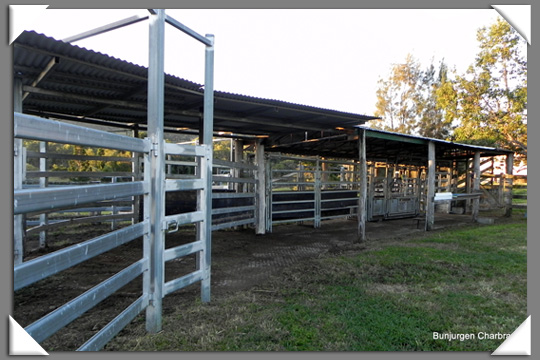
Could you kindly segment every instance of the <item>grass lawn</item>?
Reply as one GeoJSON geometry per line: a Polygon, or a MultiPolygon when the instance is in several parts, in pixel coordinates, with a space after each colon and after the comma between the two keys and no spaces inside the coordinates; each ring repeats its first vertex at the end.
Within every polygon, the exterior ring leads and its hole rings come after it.
{"type": "Polygon", "coordinates": [[[143,316],[127,327],[133,330],[121,332],[105,349],[120,351],[482,351],[493,352],[504,340],[479,339],[487,334],[510,334],[527,318],[526,220],[520,217],[511,223],[471,227],[428,233],[412,238],[368,242],[363,250],[315,258],[286,269],[278,276],[254,289],[214,298],[208,305],[195,301],[163,317],[163,332],[156,334],[145,334],[143,316]],[[434,339],[434,334],[473,334],[475,339],[459,340],[434,339]]]}

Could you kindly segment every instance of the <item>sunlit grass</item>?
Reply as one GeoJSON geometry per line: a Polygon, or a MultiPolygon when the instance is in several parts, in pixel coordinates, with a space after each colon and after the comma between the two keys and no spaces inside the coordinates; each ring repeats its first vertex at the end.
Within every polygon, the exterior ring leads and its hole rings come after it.
{"type": "Polygon", "coordinates": [[[494,351],[503,340],[478,339],[478,334],[512,333],[526,318],[526,229],[526,221],[522,219],[513,223],[488,226],[474,226],[457,230],[440,231],[406,240],[390,240],[378,246],[343,255],[314,258],[287,269],[278,276],[254,289],[214,299],[210,304],[194,304],[178,310],[176,314],[165,317],[163,333],[133,337],[122,333],[105,349],[112,350],[169,351],[494,351]],[[434,333],[475,334],[475,339],[448,341],[434,338],[434,333]]]}

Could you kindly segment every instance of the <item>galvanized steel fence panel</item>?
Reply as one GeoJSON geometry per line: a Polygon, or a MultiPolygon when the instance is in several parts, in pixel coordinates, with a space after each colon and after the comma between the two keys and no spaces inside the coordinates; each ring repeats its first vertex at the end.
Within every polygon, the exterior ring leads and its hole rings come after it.
{"type": "MultiPolygon", "coordinates": [[[[18,165],[13,177],[18,185],[25,174],[25,154],[21,139],[25,139],[112,149],[132,152],[134,168],[138,167],[136,154],[141,154],[144,159],[144,174],[140,180],[136,173],[120,172],[116,174],[132,176],[133,181],[126,183],[73,186],[54,188],[25,189],[17,185],[14,191],[15,237],[16,251],[23,236],[17,232],[22,215],[35,212],[45,213],[63,208],[76,208],[83,204],[145,196],[144,221],[21,264],[17,264],[22,257],[16,259],[14,290],[20,289],[142,236],[143,240],[143,257],[101,283],[24,328],[36,341],[41,342],[141,275],[143,279],[143,294],[77,350],[99,350],[138,314],[146,309],[147,330],[153,332],[161,331],[161,299],[168,294],[196,282],[201,281],[201,296],[203,301],[210,301],[210,267],[212,188],[213,78],[214,57],[213,35],[201,36],[165,14],[161,9],[150,9],[150,55],[148,77],[148,139],[142,139],[114,134],[103,131],[22,114],[21,83],[16,81],[16,103],[14,116],[15,158],[18,165]],[[165,21],[205,44],[205,81],[203,123],[200,140],[203,146],[185,146],[165,143],[163,137],[163,97],[164,27],[165,21]],[[197,209],[191,212],[165,216],[165,193],[175,191],[197,191],[197,209]],[[198,269],[189,274],[164,283],[164,263],[197,252],[198,269]],[[164,250],[164,235],[187,223],[197,223],[197,242],[164,250]],[[194,166],[194,174],[166,179],[165,168],[165,155],[189,158],[181,160],[171,159],[168,166],[194,166]]],[[[44,179],[55,174],[45,171],[40,160],[40,171],[31,173],[30,177],[44,179]]],[[[245,187],[253,184],[250,179],[235,179],[245,187]]],[[[82,173],[90,177],[100,177],[106,173],[82,173]]],[[[46,154],[31,154],[45,159],[46,154]]],[[[67,154],[64,159],[73,159],[67,154]]],[[[216,181],[224,180],[217,176],[216,181]]]]}
{"type": "MultiPolygon", "coordinates": [[[[97,237],[15,265],[14,270],[14,291],[24,288],[74,266],[143,236],[149,231],[149,222],[143,221],[97,237]]],[[[76,211],[81,205],[95,203],[100,201],[130,198],[146,194],[149,187],[146,180],[122,183],[18,189],[14,190],[14,214],[26,214],[34,212],[51,212],[70,208],[76,211]]],[[[14,137],[53,142],[71,142],[79,145],[94,146],[98,145],[126,151],[151,149],[149,141],[112,134],[102,131],[21,114],[14,113],[14,137]]],[[[149,258],[144,254],[141,259],[96,286],[29,325],[25,329],[36,341],[41,342],[76,319],[128,283],[148,270],[149,258]]],[[[148,305],[148,297],[145,295],[131,305],[92,340],[87,343],[86,347],[101,346],[110,339],[111,329],[115,333],[148,305]]]]}
{"type": "Polygon", "coordinates": [[[315,157],[289,156],[278,154],[269,154],[267,165],[269,178],[267,192],[269,201],[267,207],[267,231],[271,231],[273,224],[296,222],[313,221],[314,227],[320,227],[323,220],[338,218],[346,218],[354,215],[358,208],[358,197],[359,179],[357,167],[357,163],[351,161],[338,159],[332,160],[315,157]]]}

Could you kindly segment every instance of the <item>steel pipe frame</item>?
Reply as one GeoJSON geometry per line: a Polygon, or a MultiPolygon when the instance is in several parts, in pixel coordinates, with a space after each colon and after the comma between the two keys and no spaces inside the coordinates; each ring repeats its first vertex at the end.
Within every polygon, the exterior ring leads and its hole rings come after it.
{"type": "Polygon", "coordinates": [[[22,138],[34,140],[47,141],[87,146],[102,147],[127,151],[146,152],[150,150],[150,144],[145,140],[127,137],[122,135],[107,133],[103,131],[65,123],[60,123],[59,121],[44,119],[37,116],[30,115],[15,111],[14,116],[14,138],[22,138]]]}
{"type": "Polygon", "coordinates": [[[152,151],[147,157],[147,173],[151,181],[150,191],[145,202],[145,213],[151,223],[149,235],[145,239],[145,251],[150,259],[150,270],[144,277],[144,293],[149,295],[149,305],[146,310],[146,330],[155,334],[162,329],[162,298],[169,293],[194,282],[201,281],[201,298],[204,303],[210,301],[211,236],[212,228],[211,220],[212,212],[212,153],[214,88],[213,84],[214,60],[214,35],[208,35],[204,38],[165,14],[163,9],[150,9],[149,32],[148,100],[148,136],[152,144],[152,151]],[[204,213],[203,221],[197,223],[197,242],[202,243],[201,251],[197,251],[197,271],[179,279],[164,283],[164,233],[166,229],[164,213],[165,187],[165,146],[169,152],[174,152],[173,146],[164,145],[164,27],[166,22],[206,44],[205,57],[205,78],[203,118],[200,130],[200,143],[204,152],[200,160],[199,179],[205,182],[203,189],[198,190],[197,210],[204,213]]]}
{"type": "MultiPolygon", "coordinates": [[[[14,138],[14,151],[13,174],[13,189],[16,190],[22,189],[23,177],[25,165],[23,162],[23,151],[24,151],[22,139],[14,138]]],[[[14,251],[14,266],[23,263],[24,246],[23,241],[24,236],[23,221],[23,214],[19,215],[14,215],[13,239],[14,251]]],[[[14,105],[14,111],[18,112],[22,112],[22,80],[19,78],[14,78],[14,105]]]]}
{"type": "Polygon", "coordinates": [[[50,336],[76,319],[85,312],[92,308],[100,302],[147,270],[148,266],[147,259],[141,259],[89,290],[40,319],[31,324],[25,328],[26,332],[38,342],[42,342],[50,336]]]}
{"type": "Polygon", "coordinates": [[[253,218],[249,218],[247,219],[231,222],[227,222],[214,225],[212,225],[212,230],[214,231],[229,228],[233,228],[238,226],[255,224],[257,219],[253,218]]]}
{"type": "MultiPolygon", "coordinates": [[[[213,97],[214,35],[207,35],[202,42],[206,44],[205,72],[204,115],[201,143],[209,145],[202,149],[204,154],[201,164],[205,167],[200,173],[202,179],[206,179],[206,189],[200,190],[200,202],[205,211],[204,222],[199,235],[202,240],[202,256],[199,256],[199,270],[185,277],[164,284],[164,229],[162,221],[164,217],[164,159],[165,147],[163,139],[164,95],[164,20],[201,41],[190,29],[179,27],[179,23],[164,14],[164,10],[151,10],[149,35],[150,39],[148,87],[148,136],[151,143],[135,139],[128,146],[129,150],[146,152],[145,178],[150,178],[150,188],[146,194],[145,213],[150,228],[145,237],[143,259],[91,290],[88,294],[100,292],[100,297],[106,297],[104,290],[111,284],[119,280],[123,283],[137,274],[143,273],[143,295],[90,340],[82,346],[79,350],[96,350],[100,348],[119,331],[137,314],[146,308],[147,316],[146,329],[151,332],[161,331],[162,299],[164,295],[187,284],[201,280],[201,297],[205,302],[210,300],[210,264],[212,196],[211,191],[212,173],[213,97]]],[[[37,332],[42,340],[77,317],[79,313],[72,314],[61,322],[56,321],[55,327],[44,329],[43,324],[57,318],[56,312],[27,327],[28,332],[37,332]]],[[[36,126],[15,130],[15,138],[25,136],[38,140],[79,143],[85,145],[96,145],[95,138],[91,141],[72,138],[51,139],[36,131],[36,126]]],[[[18,184],[22,182],[21,169],[24,164],[17,157],[23,158],[22,139],[15,139],[16,164],[22,164],[16,167],[14,174],[14,188],[19,189],[18,184]]],[[[15,78],[14,110],[20,112],[22,108],[22,83],[15,78]]],[[[95,305],[85,293],[82,298],[74,300],[85,308],[95,305]]],[[[15,118],[22,117],[33,125],[38,118],[22,114],[15,114],[15,118]]],[[[146,18],[122,20],[123,26],[146,19],[146,18]]],[[[98,146],[104,142],[109,146],[111,138],[97,140],[98,146]]],[[[91,32],[95,34],[114,29],[109,28],[91,32]]],[[[20,215],[15,215],[15,229],[20,219],[20,215]]],[[[69,136],[69,128],[59,132],[69,136]]],[[[71,307],[71,302],[62,307],[71,307]]],[[[119,148],[125,148],[127,144],[122,144],[119,148]]]]}
{"type": "Polygon", "coordinates": [[[181,31],[204,44],[209,47],[213,47],[213,38],[205,37],[204,37],[168,15],[165,15],[165,22],[166,22],[181,31]]]}
{"type": "Polygon", "coordinates": [[[76,351],[97,351],[101,349],[118,333],[126,326],[140,313],[147,307],[149,302],[148,295],[143,295],[134,302],[123,311],[102,329],[80,347],[76,351]]]}
{"type": "Polygon", "coordinates": [[[14,268],[14,292],[24,287],[55,274],[80,263],[133,240],[143,235],[147,230],[147,223],[142,222],[95,238],[57,251],[20,264],[14,268]]]}
{"type": "Polygon", "coordinates": [[[202,166],[205,166],[206,178],[207,183],[205,192],[200,192],[201,202],[205,204],[206,215],[203,224],[199,229],[204,229],[203,234],[204,235],[205,247],[199,259],[198,266],[203,272],[203,278],[201,284],[201,300],[204,302],[209,302],[211,298],[210,293],[211,257],[212,231],[212,180],[213,158],[213,142],[214,102],[214,35],[208,34],[206,36],[210,43],[206,44],[205,55],[205,73],[204,96],[203,113],[202,144],[207,145],[206,157],[203,157],[202,166]]]}
{"type": "Polygon", "coordinates": [[[164,182],[165,160],[163,132],[164,102],[164,27],[165,12],[159,9],[149,17],[149,47],[147,123],[148,137],[152,144],[152,151],[146,155],[145,166],[145,178],[150,178],[150,191],[144,200],[144,217],[149,219],[150,230],[144,239],[144,255],[149,258],[149,271],[144,274],[143,281],[143,292],[149,296],[149,305],[146,309],[146,330],[154,334],[162,330],[162,307],[164,272],[164,231],[161,224],[163,220],[165,211],[164,207],[165,191],[164,182]]]}
{"type": "MultiPolygon", "coordinates": [[[[66,268],[71,264],[87,260],[87,258],[109,250],[119,244],[131,240],[146,231],[146,223],[139,223],[129,228],[123,229],[52,254],[27,263],[23,263],[14,269],[14,277],[24,277],[14,286],[15,290],[66,268]]],[[[42,341],[98,303],[135,276],[147,271],[148,260],[144,258],[75,299],[65,304],[58,309],[28,326],[26,330],[42,341]]],[[[99,199],[113,199],[123,195],[143,194],[146,190],[145,182],[137,181],[129,183],[110,185],[95,185],[79,187],[45,188],[34,190],[14,190],[14,199],[16,203],[13,213],[26,212],[31,208],[50,206],[45,200],[55,193],[56,198],[52,206],[90,202],[99,199]]],[[[80,349],[99,349],[147,305],[147,297],[143,297],[111,322],[80,349]]],[[[49,124],[47,120],[16,113],[14,115],[15,125],[32,124],[37,126],[20,126],[13,134],[23,137],[29,133],[39,134],[39,129],[46,129],[48,134],[52,134],[44,124],[49,124]]],[[[70,134],[64,140],[69,139],[82,144],[95,145],[81,134],[82,127],[73,126],[68,129],[63,128],[63,134],[70,134]]],[[[115,146],[121,148],[125,145],[143,144],[142,148],[149,148],[146,141],[131,139],[124,141],[124,137],[115,136],[115,146]]],[[[92,134],[101,141],[112,138],[105,132],[93,131],[92,134]]],[[[39,137],[46,141],[50,139],[42,134],[39,137]]]]}
{"type": "Polygon", "coordinates": [[[130,196],[143,195],[147,190],[144,182],[134,182],[120,183],[109,185],[94,185],[74,186],[54,187],[34,189],[28,189],[14,190],[14,207],[13,211],[15,215],[32,212],[38,212],[42,210],[53,209],[75,205],[95,202],[98,201],[119,199],[130,196]]]}
{"type": "Polygon", "coordinates": [[[117,21],[85,32],[80,34],[69,37],[61,40],[64,42],[70,43],[78,41],[94,36],[101,34],[124,27],[130,25],[143,21],[148,19],[148,16],[139,16],[135,15],[128,18],[117,21]]]}

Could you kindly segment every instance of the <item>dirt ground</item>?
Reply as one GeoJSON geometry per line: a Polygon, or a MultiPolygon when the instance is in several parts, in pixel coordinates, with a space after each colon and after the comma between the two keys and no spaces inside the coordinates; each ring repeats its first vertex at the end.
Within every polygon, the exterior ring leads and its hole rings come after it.
{"type": "MultiPolygon", "coordinates": [[[[368,239],[366,243],[352,243],[356,236],[357,221],[351,220],[334,220],[324,221],[320,229],[313,229],[311,223],[275,226],[271,234],[255,236],[253,229],[219,231],[213,232],[211,289],[213,298],[235,291],[248,289],[259,284],[290,265],[329,253],[359,251],[380,239],[405,238],[423,233],[424,222],[409,218],[367,223],[366,232],[368,239]]],[[[60,306],[83,293],[142,257],[142,241],[139,239],[115,249],[16,292],[13,299],[13,318],[25,327],[60,306]]],[[[141,295],[142,281],[140,276],[41,344],[46,351],[74,351],[141,295]]],[[[104,225],[85,228],[84,239],[81,239],[81,229],[57,235],[50,240],[49,251],[88,239],[110,230],[104,225]]],[[[163,302],[163,315],[171,314],[183,303],[191,303],[199,298],[200,285],[196,284],[166,296],[163,302]]],[[[195,255],[166,263],[165,282],[195,270],[196,262],[195,255]]],[[[470,215],[436,214],[435,230],[473,224],[470,215]]],[[[166,248],[194,241],[194,231],[181,231],[166,236],[166,248]]],[[[44,251],[31,251],[25,260],[40,255],[44,251]]],[[[144,316],[140,316],[134,321],[144,321],[144,316]]],[[[496,217],[496,222],[502,222],[505,218],[496,217]]]]}

